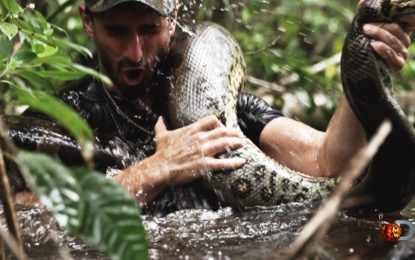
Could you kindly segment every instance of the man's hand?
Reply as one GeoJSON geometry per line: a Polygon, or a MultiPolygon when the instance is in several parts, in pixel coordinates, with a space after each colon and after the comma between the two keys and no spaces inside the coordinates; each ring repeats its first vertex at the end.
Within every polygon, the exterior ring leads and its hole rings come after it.
{"type": "Polygon", "coordinates": [[[221,159],[215,158],[215,155],[221,154],[230,149],[237,149],[242,147],[244,143],[239,133],[235,130],[224,127],[216,117],[212,116],[208,116],[188,126],[176,130],[168,131],[162,118],[160,117],[155,127],[156,139],[156,153],[149,157],[130,166],[121,173],[113,178],[117,182],[133,195],[137,199],[139,203],[146,203],[152,201],[159,192],[169,186],[174,186],[190,182],[199,178],[213,171],[220,170],[226,170],[240,168],[245,164],[245,160],[240,158],[227,158],[221,159]]]}
{"type": "Polygon", "coordinates": [[[159,119],[155,127],[156,139],[156,154],[154,155],[158,160],[164,169],[164,180],[167,185],[173,186],[183,184],[195,180],[208,173],[213,171],[233,169],[242,167],[245,162],[242,158],[231,158],[221,159],[215,158],[215,155],[221,154],[230,149],[237,149],[243,147],[243,140],[238,131],[224,127],[216,117],[212,116],[208,116],[188,126],[172,131],[168,131],[162,118],[159,119]]]}
{"type": "MultiPolygon", "coordinates": [[[[366,35],[372,39],[370,44],[374,51],[384,59],[393,71],[399,71],[404,67],[405,61],[409,55],[407,50],[411,42],[409,35],[415,28],[415,14],[405,15],[398,18],[398,22],[389,24],[372,23],[364,25],[363,29],[366,35]]],[[[360,0],[357,7],[357,11],[361,10],[365,1],[366,0],[360,0]]]]}

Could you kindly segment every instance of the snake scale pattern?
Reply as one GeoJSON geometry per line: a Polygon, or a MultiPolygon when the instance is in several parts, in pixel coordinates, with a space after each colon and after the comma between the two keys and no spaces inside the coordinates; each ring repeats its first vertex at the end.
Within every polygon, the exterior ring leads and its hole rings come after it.
{"type": "MultiPolygon", "coordinates": [[[[241,50],[228,31],[218,25],[211,23],[204,23],[197,28],[193,35],[182,38],[171,51],[178,61],[171,82],[169,97],[169,107],[170,117],[174,127],[182,127],[209,115],[216,115],[225,126],[239,130],[236,114],[236,108],[237,96],[244,82],[244,71],[245,65],[241,50]]],[[[259,205],[264,206],[296,201],[298,202],[320,200],[328,194],[337,183],[336,178],[319,178],[311,177],[287,168],[268,157],[247,138],[245,138],[245,147],[229,153],[225,156],[237,156],[246,160],[246,164],[242,168],[228,172],[211,174],[205,183],[221,198],[223,203],[236,207],[259,205]]]]}
{"type": "MultiPolygon", "coordinates": [[[[415,192],[415,136],[413,128],[391,95],[391,87],[390,72],[380,58],[369,48],[369,39],[362,33],[362,24],[369,22],[395,22],[398,15],[415,13],[415,0],[367,0],[362,10],[355,18],[345,42],[342,58],[342,80],[347,99],[364,127],[368,137],[371,137],[382,120],[387,117],[392,121],[393,131],[372,162],[364,179],[357,184],[352,193],[358,195],[370,195],[374,197],[376,207],[388,210],[399,209],[406,205],[415,192]]],[[[171,52],[176,64],[172,72],[169,91],[169,109],[174,127],[182,127],[208,115],[216,115],[224,125],[237,129],[236,106],[237,95],[242,89],[244,82],[244,72],[245,64],[241,50],[229,32],[216,24],[204,23],[193,32],[178,40],[171,52]]],[[[204,185],[216,192],[223,203],[237,208],[258,205],[274,205],[287,202],[299,202],[320,200],[329,194],[338,181],[334,178],[315,178],[289,169],[272,160],[260,151],[249,139],[245,138],[245,147],[221,156],[238,156],[248,161],[241,169],[213,174],[204,181],[204,185]]],[[[38,130],[30,130],[34,123],[23,123],[14,117],[13,120],[5,120],[12,138],[20,142],[19,147],[44,146],[51,145],[54,150],[58,149],[59,157],[65,158],[65,151],[70,154],[77,153],[78,146],[54,127],[39,126],[38,130]],[[50,133],[54,134],[55,143],[51,144],[50,133]],[[38,136],[44,134],[45,138],[38,136]]],[[[97,147],[100,155],[97,159],[104,158],[102,164],[109,159],[115,162],[120,160],[121,154],[97,147]]]]}
{"type": "MultiPolygon", "coordinates": [[[[348,99],[370,138],[384,118],[392,119],[394,129],[392,134],[373,162],[363,181],[353,189],[352,194],[359,195],[370,195],[375,198],[375,206],[385,209],[400,208],[409,201],[415,191],[414,168],[408,161],[402,161],[401,158],[414,156],[415,136],[412,127],[390,93],[391,84],[389,71],[380,58],[375,55],[369,45],[369,39],[363,34],[362,25],[368,22],[395,22],[398,15],[414,13],[415,1],[381,0],[368,0],[353,22],[345,44],[342,60],[342,76],[344,89],[348,99]],[[389,181],[391,173],[399,163],[404,163],[404,167],[399,168],[401,179],[389,181]],[[400,150],[408,155],[396,157],[400,150]],[[363,106],[355,104],[363,102],[363,106]],[[385,193],[385,189],[392,192],[385,193]]],[[[170,95],[170,113],[176,127],[187,125],[207,115],[216,115],[226,126],[238,129],[235,112],[237,95],[243,86],[244,62],[239,46],[228,32],[218,25],[209,23],[199,26],[192,36],[177,44],[176,51],[181,58],[178,67],[174,72],[170,95]]],[[[226,203],[236,207],[258,205],[273,205],[286,202],[318,200],[326,196],[335,185],[337,180],[332,178],[313,178],[282,166],[265,155],[247,138],[245,147],[233,152],[229,152],[226,156],[239,156],[248,162],[240,169],[212,175],[206,182],[226,203]]]]}

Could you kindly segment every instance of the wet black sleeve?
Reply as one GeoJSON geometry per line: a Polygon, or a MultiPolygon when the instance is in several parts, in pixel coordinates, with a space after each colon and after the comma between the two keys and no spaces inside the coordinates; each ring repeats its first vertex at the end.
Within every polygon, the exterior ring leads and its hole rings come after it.
{"type": "Polygon", "coordinates": [[[272,107],[262,99],[253,95],[245,93],[242,93],[238,95],[237,110],[238,122],[241,129],[246,136],[252,140],[255,144],[259,145],[259,138],[262,131],[266,124],[267,124],[272,120],[278,117],[283,116],[282,113],[272,107]]]}

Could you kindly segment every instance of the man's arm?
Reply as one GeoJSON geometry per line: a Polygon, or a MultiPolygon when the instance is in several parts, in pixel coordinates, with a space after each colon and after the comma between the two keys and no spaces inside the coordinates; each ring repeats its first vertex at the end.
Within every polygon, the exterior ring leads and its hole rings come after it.
{"type": "Polygon", "coordinates": [[[246,162],[240,158],[227,158],[221,159],[215,158],[215,155],[224,153],[229,149],[237,149],[243,146],[243,140],[238,132],[235,130],[224,127],[216,117],[212,116],[208,116],[188,126],[176,130],[168,131],[162,118],[159,119],[155,127],[156,139],[156,153],[152,156],[145,159],[127,168],[119,175],[113,178],[127,190],[141,203],[146,203],[151,201],[164,189],[169,186],[176,186],[193,181],[212,171],[232,169],[241,167],[246,162]]]}
{"type": "Polygon", "coordinates": [[[273,120],[266,125],[260,136],[260,148],[271,157],[288,167],[313,176],[335,176],[339,175],[351,157],[361,148],[366,144],[365,133],[362,127],[344,97],[331,120],[326,132],[322,132],[300,122],[286,117],[281,117],[273,120]]]}
{"type": "MultiPolygon", "coordinates": [[[[344,97],[331,120],[326,132],[320,132],[300,122],[287,118],[276,118],[266,125],[260,136],[260,148],[264,150],[269,156],[293,169],[315,176],[338,176],[351,158],[358,150],[366,145],[366,139],[364,130],[344,97]]],[[[386,25],[371,24],[365,25],[364,30],[367,35],[372,38],[371,46],[388,64],[395,71],[402,69],[405,61],[408,56],[408,48],[410,44],[409,33],[415,29],[415,15],[407,15],[400,17],[400,24],[384,24],[386,25]]]]}

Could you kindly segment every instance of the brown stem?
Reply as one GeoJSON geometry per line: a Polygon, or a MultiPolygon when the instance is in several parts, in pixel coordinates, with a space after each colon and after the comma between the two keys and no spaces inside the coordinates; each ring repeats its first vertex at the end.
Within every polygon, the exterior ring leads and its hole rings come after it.
{"type": "MultiPolygon", "coordinates": [[[[296,259],[303,255],[311,256],[314,252],[314,246],[327,232],[340,208],[340,204],[344,199],[355,181],[361,174],[368,163],[371,160],[378,150],[380,146],[384,141],[391,130],[391,123],[386,121],[379,128],[377,133],[368,144],[368,146],[360,150],[358,154],[352,158],[342,175],[342,179],[330,197],[322,204],[317,212],[305,227],[295,241],[291,245],[289,250],[285,256],[286,259],[296,259]]],[[[276,254],[274,258],[278,258],[276,254]]]]}
{"type": "Polygon", "coordinates": [[[3,240],[0,240],[0,260],[2,260],[6,259],[5,256],[5,249],[3,240]]]}
{"type": "Polygon", "coordinates": [[[3,205],[7,225],[10,231],[14,237],[17,243],[18,249],[20,255],[24,253],[24,248],[20,232],[19,226],[13,201],[8,177],[6,173],[6,169],[3,156],[3,152],[0,150],[0,199],[3,205]]]}

